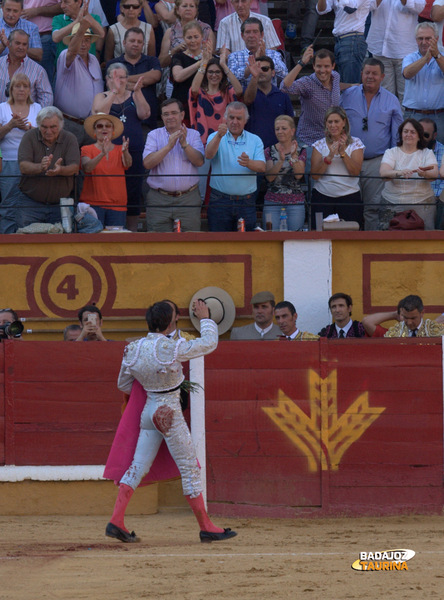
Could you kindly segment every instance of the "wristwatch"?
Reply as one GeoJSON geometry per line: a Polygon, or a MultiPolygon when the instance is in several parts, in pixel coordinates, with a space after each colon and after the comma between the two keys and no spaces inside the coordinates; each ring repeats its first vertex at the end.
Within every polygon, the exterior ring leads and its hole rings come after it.
{"type": "Polygon", "coordinates": [[[305,64],[302,60],[302,58],[300,58],[297,63],[299,65],[303,68],[306,67],[306,62],[305,64]]]}

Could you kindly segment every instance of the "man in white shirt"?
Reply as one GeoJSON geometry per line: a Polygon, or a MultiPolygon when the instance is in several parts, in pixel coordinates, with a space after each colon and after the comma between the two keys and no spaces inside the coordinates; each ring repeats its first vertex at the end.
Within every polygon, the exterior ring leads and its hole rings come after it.
{"type": "Polygon", "coordinates": [[[405,81],[402,74],[402,61],[405,56],[416,51],[415,34],[415,29],[418,22],[418,16],[425,6],[425,0],[384,0],[378,5],[378,0],[372,0],[371,7],[371,24],[367,39],[368,48],[375,58],[379,59],[383,63],[385,76],[381,86],[397,96],[402,105],[405,81]]]}
{"type": "Polygon", "coordinates": [[[370,10],[370,0],[318,0],[317,7],[318,14],[322,15],[334,10],[335,14],[334,26],[332,32],[335,39],[335,45],[334,49],[336,68],[340,75],[341,83],[360,83],[362,64],[365,58],[367,50],[367,45],[364,34],[365,23],[370,10]]]}
{"type": "Polygon", "coordinates": [[[247,18],[252,17],[258,18],[262,22],[264,29],[264,36],[265,48],[272,49],[279,47],[280,41],[276,33],[271,20],[266,16],[256,13],[250,12],[251,0],[232,0],[232,4],[236,12],[232,13],[220,21],[217,37],[217,50],[224,46],[231,52],[242,50],[246,47],[241,34],[241,25],[247,18]]]}

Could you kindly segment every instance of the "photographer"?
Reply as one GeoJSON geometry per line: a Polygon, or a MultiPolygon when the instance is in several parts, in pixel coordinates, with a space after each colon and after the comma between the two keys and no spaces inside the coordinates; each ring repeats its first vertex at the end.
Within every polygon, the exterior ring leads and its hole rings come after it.
{"type": "Polygon", "coordinates": [[[19,320],[17,313],[11,308],[5,309],[0,309],[0,341],[4,339],[21,339],[21,335],[24,329],[22,324],[19,320]]]}
{"type": "Polygon", "coordinates": [[[80,334],[76,340],[77,342],[86,341],[109,341],[104,336],[101,329],[102,325],[102,315],[100,310],[94,305],[86,305],[79,311],[78,316],[82,330],[81,330],[80,334]]]}

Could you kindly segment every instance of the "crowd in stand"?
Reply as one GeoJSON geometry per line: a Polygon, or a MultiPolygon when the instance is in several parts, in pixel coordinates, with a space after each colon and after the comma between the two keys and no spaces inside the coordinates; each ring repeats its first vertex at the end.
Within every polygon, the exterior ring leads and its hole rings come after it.
{"type": "Polygon", "coordinates": [[[444,0],[307,0],[302,20],[299,0],[288,3],[286,37],[293,40],[301,26],[301,55],[293,60],[286,48],[282,27],[267,16],[267,3],[256,0],[180,0],[173,2],[74,0],[3,0],[0,22],[0,148],[2,156],[0,234],[34,230],[35,225],[60,223],[60,198],[75,197],[82,207],[76,214],[78,231],[89,232],[122,227],[136,232],[145,205],[147,231],[200,231],[202,203],[207,203],[209,231],[255,230],[260,209],[263,228],[299,230],[316,224],[315,212],[325,217],[333,213],[365,230],[390,229],[395,215],[412,208],[419,228],[443,229],[444,183],[444,54],[443,41],[444,0]],[[334,10],[334,52],[319,46],[316,36],[317,18],[334,10]],[[302,110],[296,124],[292,102],[297,95],[302,110]]]}

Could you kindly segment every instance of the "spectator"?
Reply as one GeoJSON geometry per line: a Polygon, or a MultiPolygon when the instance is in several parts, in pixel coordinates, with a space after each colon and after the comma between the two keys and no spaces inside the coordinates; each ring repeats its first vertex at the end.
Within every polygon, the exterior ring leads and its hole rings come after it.
{"type": "Polygon", "coordinates": [[[348,294],[342,293],[336,293],[330,297],[328,302],[329,308],[333,318],[333,323],[323,328],[319,333],[319,337],[334,338],[360,338],[365,337],[365,330],[361,322],[351,319],[352,309],[352,298],[348,294]]]}
{"type": "Polygon", "coordinates": [[[197,21],[190,21],[183,28],[183,34],[185,43],[185,47],[184,51],[179,52],[172,58],[171,65],[171,76],[173,83],[172,97],[179,100],[184,107],[185,113],[184,121],[188,127],[190,124],[190,116],[188,106],[188,101],[189,91],[195,75],[199,68],[204,67],[203,52],[204,47],[206,50],[206,56],[211,55],[211,50],[207,45],[203,46],[203,34],[202,29],[197,21]]]}
{"type": "Polygon", "coordinates": [[[298,329],[296,324],[298,315],[294,306],[291,302],[286,301],[282,301],[275,305],[275,319],[283,335],[281,335],[281,339],[286,339],[290,341],[314,341],[319,339],[318,335],[307,332],[303,332],[298,329]]]}
{"type": "Polygon", "coordinates": [[[381,87],[384,80],[384,65],[379,59],[369,58],[364,61],[361,77],[362,81],[361,86],[353,86],[342,92],[341,99],[341,105],[346,111],[350,124],[350,131],[353,136],[360,138],[365,146],[364,153],[364,159],[361,171],[360,186],[364,209],[365,230],[379,230],[379,208],[384,182],[378,177],[383,153],[389,148],[396,144],[399,126],[403,120],[401,107],[397,98],[391,92],[381,87]]]}
{"type": "Polygon", "coordinates": [[[444,97],[443,93],[444,75],[444,56],[438,51],[438,26],[434,23],[422,22],[416,28],[416,41],[418,45],[418,51],[410,54],[404,58],[402,65],[404,78],[406,79],[404,99],[405,118],[418,119],[426,115],[436,122],[438,131],[437,139],[444,144],[444,97]]]}
{"type": "Polygon", "coordinates": [[[382,326],[381,323],[388,321],[395,320],[399,322],[403,320],[400,314],[401,303],[399,301],[397,311],[388,311],[370,314],[364,317],[362,321],[362,324],[365,330],[367,337],[383,337],[388,330],[388,328],[382,326]]]}
{"type": "Polygon", "coordinates": [[[279,87],[284,93],[300,95],[301,112],[297,128],[297,142],[302,147],[307,147],[307,172],[310,168],[312,150],[311,145],[325,135],[324,122],[325,112],[332,106],[338,105],[340,100],[340,76],[335,70],[334,56],[329,50],[321,49],[313,55],[313,49],[311,45],[304,53],[301,59],[285,78],[279,87]],[[308,65],[312,57],[314,73],[309,76],[305,76],[295,81],[302,68],[308,65]]]}
{"type": "Polygon", "coordinates": [[[142,10],[142,4],[141,0],[125,0],[125,3],[121,5],[121,14],[123,18],[109,28],[106,38],[104,57],[107,62],[114,58],[121,56],[124,51],[124,41],[126,33],[129,29],[138,28],[142,30],[144,40],[142,52],[146,55],[155,56],[155,36],[153,28],[151,24],[140,21],[140,17],[142,10]]]}
{"type": "Polygon", "coordinates": [[[128,74],[128,78],[126,86],[127,90],[133,91],[139,78],[143,77],[141,90],[146,101],[149,105],[151,114],[144,122],[151,130],[157,126],[158,104],[156,92],[156,84],[161,80],[161,69],[160,64],[157,58],[143,53],[144,36],[143,31],[139,28],[136,27],[126,30],[123,42],[124,54],[107,62],[107,67],[117,62],[123,64],[127,68],[128,74]]]}
{"type": "Polygon", "coordinates": [[[423,135],[424,131],[422,125],[414,119],[405,119],[398,129],[398,142],[396,147],[386,150],[382,159],[380,174],[386,181],[382,196],[380,215],[380,229],[388,229],[390,221],[395,214],[412,207],[424,221],[425,229],[430,230],[434,229],[436,213],[435,199],[430,181],[437,178],[438,174],[437,160],[432,150],[428,149],[423,135]]]}
{"type": "Polygon", "coordinates": [[[20,181],[20,170],[17,158],[18,150],[21,140],[25,132],[37,125],[36,118],[41,106],[37,103],[33,103],[30,96],[31,88],[29,78],[23,73],[16,73],[12,78],[9,91],[9,98],[7,102],[0,104],[0,146],[3,163],[2,176],[0,180],[1,203],[0,208],[0,233],[14,233],[16,229],[16,211],[14,207],[14,196],[20,181]]]}
{"type": "Polygon", "coordinates": [[[57,15],[62,13],[62,9],[58,0],[23,0],[22,18],[33,23],[38,27],[43,55],[40,64],[46,71],[50,82],[52,86],[54,85],[56,56],[55,51],[55,45],[52,39],[52,18],[57,15]]]}
{"type": "Polygon", "coordinates": [[[81,164],[84,172],[93,176],[86,177],[80,197],[80,201],[88,204],[96,211],[97,217],[105,227],[124,227],[126,223],[127,192],[124,178],[125,170],[131,166],[132,159],[128,149],[128,140],[123,136],[121,145],[116,145],[111,142],[123,134],[124,125],[117,117],[98,113],[87,118],[84,125],[89,137],[96,139],[95,144],[81,147],[81,164]]]}
{"type": "Polygon", "coordinates": [[[324,217],[332,213],[338,213],[341,219],[352,221],[357,221],[362,227],[363,217],[362,201],[359,186],[359,175],[362,167],[364,146],[360,139],[350,135],[350,125],[345,111],[340,107],[333,107],[327,110],[325,117],[325,137],[314,144],[311,167],[312,178],[316,181],[313,186],[311,201],[312,207],[312,228],[315,228],[315,212],[322,212],[324,217]]]}
{"type": "Polygon", "coordinates": [[[3,339],[21,339],[21,335],[24,328],[15,310],[9,308],[4,309],[0,309],[0,341],[3,339]]]}
{"type": "Polygon", "coordinates": [[[27,33],[22,30],[14,30],[9,37],[9,54],[0,58],[0,79],[3,83],[0,87],[0,101],[5,103],[9,89],[10,81],[15,73],[23,73],[27,75],[30,81],[31,87],[31,97],[33,101],[39,103],[42,107],[52,105],[53,101],[53,95],[51,86],[46,71],[36,62],[27,56],[27,52],[29,41],[29,37],[27,33]]]}
{"type": "Polygon", "coordinates": [[[61,222],[59,198],[70,197],[73,188],[74,177],[79,171],[80,153],[75,136],[69,132],[63,130],[63,115],[57,107],[45,107],[36,115],[37,127],[26,132],[23,137],[18,150],[18,159],[21,173],[20,190],[15,196],[14,201],[17,207],[17,223],[20,228],[36,222],[53,223],[61,222]]]}
{"type": "Polygon", "coordinates": [[[424,306],[421,298],[416,295],[409,295],[400,301],[399,306],[401,321],[392,327],[385,333],[384,337],[392,338],[409,337],[442,337],[444,334],[444,325],[430,319],[424,319],[424,306]]]}
{"type": "Polygon", "coordinates": [[[230,340],[276,340],[280,334],[280,329],[273,321],[275,302],[274,295],[268,291],[263,291],[255,294],[251,299],[251,301],[254,323],[240,327],[235,327],[231,329],[230,340]]]}
{"type": "Polygon", "coordinates": [[[385,77],[382,83],[383,87],[397,96],[402,105],[403,101],[405,82],[402,72],[402,59],[407,55],[415,51],[416,47],[414,39],[415,28],[418,23],[418,15],[423,9],[425,4],[424,0],[403,0],[384,0],[380,2],[372,0],[371,7],[371,23],[367,39],[368,48],[373,57],[381,61],[384,66],[385,77]]]}
{"type": "Polygon", "coordinates": [[[86,0],[82,5],[82,0],[61,0],[60,4],[64,14],[58,15],[53,18],[52,25],[52,38],[56,46],[56,55],[57,59],[62,51],[66,49],[68,44],[65,39],[72,34],[73,27],[79,23],[85,18],[92,33],[96,35],[95,40],[88,51],[99,59],[103,45],[105,33],[100,21],[100,16],[89,13],[89,2],[86,0]]]}
{"type": "Polygon", "coordinates": [[[67,50],[63,50],[59,56],[57,63],[57,77],[55,91],[55,105],[62,111],[65,121],[65,128],[76,136],[79,146],[93,142],[87,135],[83,126],[84,121],[91,112],[91,107],[96,96],[99,92],[103,92],[103,83],[100,65],[96,57],[90,53],[90,47],[97,37],[89,27],[89,19],[84,18],[72,28],[70,35],[62,40],[69,46],[67,50]]]}
{"type": "Polygon", "coordinates": [[[104,336],[102,330],[103,320],[101,311],[94,305],[85,305],[78,313],[78,317],[81,327],[81,331],[75,342],[89,341],[109,341],[104,336]]]}
{"type": "MultiPolygon", "coordinates": [[[[126,186],[128,202],[128,208],[127,227],[132,231],[137,231],[138,217],[141,211],[142,195],[142,178],[144,174],[143,157],[144,137],[141,122],[150,117],[150,108],[142,92],[142,84],[143,78],[142,74],[131,92],[127,87],[128,72],[124,64],[118,63],[112,63],[107,70],[106,80],[108,91],[99,94],[95,97],[92,109],[92,114],[103,113],[113,115],[122,121],[124,126],[124,134],[129,140],[129,150],[132,160],[132,165],[126,172],[126,186]]],[[[115,144],[123,144],[120,137],[115,140],[115,144]]]]}
{"type": "Polygon", "coordinates": [[[198,168],[204,163],[204,148],[198,132],[183,125],[184,111],[181,102],[172,98],[163,102],[161,106],[161,117],[165,126],[152,131],[148,134],[143,155],[145,168],[149,170],[148,183],[150,187],[147,197],[147,205],[146,214],[148,231],[159,231],[163,232],[172,231],[176,219],[180,219],[182,231],[200,231],[200,221],[201,200],[198,188],[198,168]]]}
{"type": "Polygon", "coordinates": [[[26,19],[21,17],[23,6],[23,0],[4,0],[2,5],[3,11],[3,15],[0,21],[0,56],[2,57],[7,55],[9,51],[9,35],[15,30],[21,30],[26,32],[29,37],[29,44],[27,50],[27,54],[30,59],[39,62],[42,60],[43,52],[38,27],[33,23],[26,19]]]}
{"type": "Polygon", "coordinates": [[[161,49],[159,56],[159,60],[162,67],[166,67],[170,65],[172,59],[176,54],[185,50],[186,46],[183,35],[183,28],[187,23],[197,20],[203,32],[203,40],[210,43],[212,49],[215,45],[215,36],[209,25],[197,19],[198,7],[198,0],[175,0],[175,13],[177,17],[177,21],[164,34],[161,49]]]}
{"type": "Polygon", "coordinates": [[[178,328],[178,323],[180,316],[180,312],[179,308],[176,303],[165,298],[162,302],[166,302],[172,307],[173,311],[172,318],[170,324],[165,333],[166,337],[171,338],[175,340],[183,339],[188,341],[197,338],[194,335],[183,331],[178,328]]]}
{"type": "Polygon", "coordinates": [[[444,0],[435,0],[433,3],[431,13],[431,19],[437,24],[438,28],[438,49],[441,54],[444,54],[444,41],[443,37],[444,33],[443,31],[444,23],[444,0]]]}
{"type": "MultiPolygon", "coordinates": [[[[154,10],[154,2],[149,2],[146,0],[140,0],[141,8],[142,9],[139,18],[144,23],[148,23],[155,29],[158,25],[159,20],[155,11],[153,11],[151,7],[152,5],[154,10]]],[[[120,9],[120,0],[117,0],[116,5],[115,11],[115,15],[117,18],[117,22],[122,22],[123,16],[120,9]]],[[[124,10],[130,10],[125,8],[124,8],[124,10]]]]}
{"type": "Polygon", "coordinates": [[[419,119],[419,123],[422,125],[424,132],[423,134],[427,144],[427,147],[433,151],[436,158],[441,177],[440,179],[431,182],[432,189],[434,193],[437,209],[435,227],[437,229],[444,229],[444,180],[441,174],[441,168],[444,163],[443,161],[444,155],[444,145],[437,140],[437,127],[435,122],[431,119],[427,118],[419,119]]]}
{"type": "Polygon", "coordinates": [[[250,81],[245,91],[244,102],[248,107],[250,116],[246,126],[247,130],[259,136],[263,142],[265,149],[277,142],[274,123],[275,119],[281,115],[289,115],[293,120],[294,112],[293,106],[288,95],[283,93],[272,83],[275,78],[275,66],[273,60],[268,56],[259,56],[255,61],[254,57],[250,57],[249,61],[251,73],[250,81]]]}
{"type": "Polygon", "coordinates": [[[71,324],[67,326],[66,326],[63,332],[63,340],[66,341],[72,342],[77,341],[78,338],[82,330],[82,326],[75,324],[71,324]]]}
{"type": "Polygon", "coordinates": [[[281,55],[277,50],[265,49],[264,38],[264,29],[261,21],[254,17],[250,17],[243,22],[241,26],[242,39],[244,40],[245,46],[242,50],[232,52],[228,57],[228,65],[231,70],[244,87],[249,83],[251,76],[249,61],[250,57],[258,58],[265,55],[269,57],[273,60],[275,73],[272,82],[275,85],[283,79],[288,73],[287,67],[283,61],[281,55]]]}
{"type": "Polygon", "coordinates": [[[267,223],[272,222],[272,230],[279,231],[281,209],[285,208],[287,216],[287,224],[288,230],[295,231],[302,229],[305,222],[305,197],[299,183],[303,175],[305,167],[306,150],[299,150],[295,137],[295,126],[293,117],[283,114],[276,118],[274,124],[276,136],[278,143],[266,148],[265,152],[266,164],[266,178],[269,186],[265,195],[263,213],[263,228],[267,229],[267,223]]]}
{"type": "Polygon", "coordinates": [[[215,0],[216,16],[216,20],[214,29],[217,33],[219,26],[220,22],[222,19],[235,12],[235,10],[231,1],[232,0],[215,0]]]}
{"type": "Polygon", "coordinates": [[[323,15],[334,9],[335,17],[332,34],[335,38],[335,47],[334,52],[336,65],[342,82],[347,83],[358,83],[360,80],[361,68],[367,52],[367,45],[364,34],[365,24],[370,8],[370,0],[318,0],[317,7],[318,14],[323,15]]]}
{"type": "Polygon", "coordinates": [[[245,230],[252,231],[256,226],[256,208],[255,203],[257,187],[255,173],[265,173],[265,161],[263,144],[259,137],[244,130],[248,117],[248,110],[244,103],[238,102],[232,102],[227,106],[225,117],[226,123],[219,124],[218,131],[209,136],[205,156],[212,161],[212,172],[210,182],[211,191],[208,212],[208,222],[210,231],[233,231],[237,229],[238,219],[242,218],[245,222],[245,230]]]}
{"type": "MultiPolygon", "coordinates": [[[[208,135],[216,131],[224,116],[227,105],[235,100],[241,100],[243,95],[242,86],[228,67],[226,62],[227,50],[221,51],[220,59],[211,58],[211,51],[205,46],[203,53],[203,64],[197,71],[190,86],[189,105],[191,127],[198,130],[205,148],[207,141],[208,135]]],[[[207,177],[211,162],[206,158],[204,164],[199,169],[199,187],[201,198],[205,200],[207,185],[207,177]]]]}
{"type": "Polygon", "coordinates": [[[300,45],[303,53],[308,47],[313,44],[318,17],[316,9],[317,0],[304,0],[305,10],[303,18],[301,18],[301,10],[302,0],[294,0],[287,2],[287,24],[285,32],[285,36],[289,39],[296,39],[297,33],[297,23],[301,23],[301,30],[300,45]]]}
{"type": "Polygon", "coordinates": [[[263,23],[265,48],[270,49],[277,49],[280,45],[280,41],[276,33],[272,22],[268,17],[258,13],[251,12],[251,0],[231,0],[235,11],[220,21],[217,33],[217,50],[225,46],[230,52],[242,50],[246,47],[241,34],[241,26],[244,21],[251,17],[255,17],[263,23]]]}

